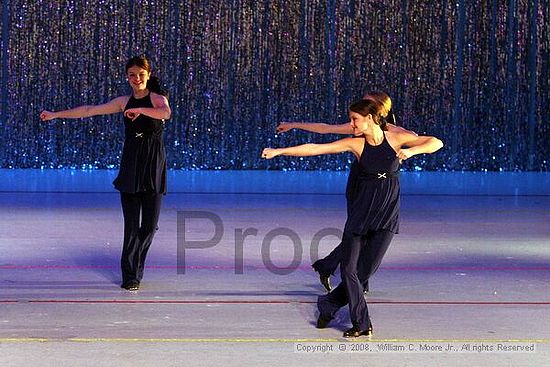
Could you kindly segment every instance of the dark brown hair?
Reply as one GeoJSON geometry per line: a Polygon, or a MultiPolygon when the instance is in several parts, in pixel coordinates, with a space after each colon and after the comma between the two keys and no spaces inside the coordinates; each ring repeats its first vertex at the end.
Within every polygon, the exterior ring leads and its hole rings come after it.
{"type": "Polygon", "coordinates": [[[379,125],[383,130],[387,131],[387,122],[385,116],[382,115],[386,110],[384,105],[380,102],[376,100],[372,99],[363,99],[350,104],[349,111],[357,113],[363,116],[371,115],[375,124],[379,125]]]}
{"type": "MultiPolygon", "coordinates": [[[[140,55],[130,58],[128,61],[125,69],[127,73],[131,67],[136,66],[147,71],[147,72],[152,73],[152,69],[150,61],[146,57],[145,55],[140,55]]],[[[164,90],[161,86],[160,79],[155,76],[150,76],[146,86],[150,91],[164,96],[168,96],[168,92],[164,90]]]]}

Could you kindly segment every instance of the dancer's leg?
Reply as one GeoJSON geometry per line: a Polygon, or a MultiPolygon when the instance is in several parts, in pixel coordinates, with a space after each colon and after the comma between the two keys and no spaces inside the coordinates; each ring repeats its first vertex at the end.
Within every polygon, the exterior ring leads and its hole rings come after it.
{"type": "Polygon", "coordinates": [[[163,194],[145,193],[141,195],[142,214],[141,225],[139,229],[139,236],[140,244],[139,248],[138,267],[137,279],[141,281],[144,269],[146,256],[153,240],[154,235],[158,227],[157,228],[163,194]]]}
{"type": "Polygon", "coordinates": [[[366,239],[367,245],[362,249],[358,266],[358,277],[363,285],[368,284],[368,280],[376,271],[379,267],[384,256],[393,238],[394,233],[384,230],[379,231],[372,231],[367,233],[366,239]]]}
{"type": "Polygon", "coordinates": [[[343,260],[341,264],[341,271],[342,281],[349,303],[350,317],[354,327],[362,331],[366,331],[370,327],[370,322],[368,314],[368,308],[363,293],[363,286],[358,275],[358,265],[362,248],[366,243],[366,236],[357,236],[353,235],[348,245],[344,246],[343,260]]]}
{"type": "Polygon", "coordinates": [[[334,274],[336,269],[340,263],[342,258],[342,242],[332,250],[327,256],[322,259],[317,260],[312,266],[319,274],[325,276],[329,276],[334,274]]]}
{"type": "MultiPolygon", "coordinates": [[[[342,259],[343,255],[343,243],[341,242],[338,246],[331,251],[331,253],[322,259],[320,259],[313,263],[312,266],[316,272],[318,272],[320,276],[320,280],[323,286],[330,292],[331,289],[329,277],[334,274],[342,259]]],[[[369,283],[368,278],[362,282],[364,291],[369,291],[369,283]]],[[[371,272],[374,273],[376,269],[371,272]]]]}
{"type": "Polygon", "coordinates": [[[139,246],[140,242],[139,235],[139,226],[141,205],[139,197],[135,194],[121,193],[121,202],[124,220],[124,239],[121,258],[121,265],[123,286],[124,285],[130,282],[139,282],[138,278],[139,252],[139,246]]]}
{"type": "MultiPolygon", "coordinates": [[[[394,234],[388,231],[371,231],[365,237],[344,235],[343,246],[347,243],[349,248],[349,258],[347,266],[342,265],[342,270],[351,268],[358,250],[359,256],[356,267],[357,279],[362,286],[367,282],[369,278],[378,268],[390,244],[394,234]]],[[[317,303],[320,314],[320,319],[331,320],[339,309],[349,303],[348,286],[343,280],[334,290],[325,296],[320,296],[317,303]]],[[[367,330],[370,324],[366,302],[361,292],[355,291],[352,294],[356,303],[353,307],[353,311],[350,303],[350,314],[354,323],[361,331],[367,330]]]]}
{"type": "MultiPolygon", "coordinates": [[[[318,301],[317,303],[320,314],[320,319],[331,320],[339,309],[344,306],[348,303],[348,297],[343,283],[340,283],[336,288],[326,295],[318,297],[318,301]]],[[[342,243],[338,246],[343,256],[343,249],[346,247],[351,246],[351,242],[353,238],[351,234],[345,232],[342,239],[342,243]]]]}

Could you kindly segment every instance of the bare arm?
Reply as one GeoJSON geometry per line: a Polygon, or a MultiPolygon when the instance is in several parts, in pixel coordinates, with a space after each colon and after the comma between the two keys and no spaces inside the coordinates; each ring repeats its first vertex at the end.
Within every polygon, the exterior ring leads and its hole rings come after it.
{"type": "Polygon", "coordinates": [[[333,134],[346,134],[348,135],[353,133],[353,129],[349,123],[339,124],[313,123],[291,122],[283,122],[277,126],[277,132],[282,133],[294,129],[298,129],[306,131],[324,134],[332,133],[333,134]]]}
{"type": "Polygon", "coordinates": [[[168,100],[165,96],[154,93],[151,93],[151,101],[154,107],[144,107],[132,108],[125,111],[125,116],[133,120],[134,120],[141,114],[148,116],[155,119],[168,120],[171,116],[171,110],[169,106],[168,100]]]}
{"type": "MultiPolygon", "coordinates": [[[[349,135],[353,134],[353,129],[349,123],[339,124],[313,123],[291,122],[283,122],[277,126],[277,132],[281,133],[289,131],[293,129],[298,129],[311,132],[323,134],[329,134],[327,133],[336,134],[349,135]]],[[[416,136],[417,134],[414,132],[406,129],[402,127],[396,126],[392,124],[387,124],[388,131],[395,132],[403,132],[411,134],[416,136]]]]}
{"type": "Polygon", "coordinates": [[[430,154],[435,152],[443,147],[443,142],[438,138],[431,136],[416,136],[409,133],[398,132],[393,134],[392,135],[392,141],[397,147],[397,155],[401,160],[405,160],[415,155],[426,153],[430,154]]]}
{"type": "Polygon", "coordinates": [[[262,158],[271,159],[277,156],[283,155],[286,156],[313,156],[327,154],[333,154],[352,151],[354,154],[358,155],[359,144],[356,145],[357,139],[349,138],[344,139],[338,140],[330,143],[322,144],[314,144],[310,143],[284,148],[265,148],[262,153],[262,158]]]}
{"type": "Polygon", "coordinates": [[[124,107],[127,102],[129,97],[125,96],[120,96],[104,104],[98,105],[85,105],[66,110],[56,111],[58,112],[45,110],[41,112],[40,117],[42,121],[51,120],[57,118],[68,118],[72,119],[89,117],[97,115],[102,115],[118,113],[123,111],[124,107]]]}
{"type": "Polygon", "coordinates": [[[398,126],[389,123],[385,126],[387,126],[389,132],[399,132],[411,134],[415,136],[419,136],[414,131],[408,130],[402,127],[398,126]]]}

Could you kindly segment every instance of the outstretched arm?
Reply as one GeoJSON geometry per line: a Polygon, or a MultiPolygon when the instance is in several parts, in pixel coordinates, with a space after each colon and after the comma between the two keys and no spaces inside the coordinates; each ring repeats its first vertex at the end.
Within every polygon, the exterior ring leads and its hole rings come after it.
{"type": "Polygon", "coordinates": [[[124,107],[128,100],[128,96],[120,96],[104,104],[98,105],[85,105],[66,110],[56,111],[49,111],[45,110],[41,112],[40,117],[43,122],[57,118],[68,118],[72,119],[89,117],[97,115],[102,115],[118,113],[123,111],[124,107]]]}
{"type": "Polygon", "coordinates": [[[262,153],[262,158],[271,159],[277,156],[283,155],[288,156],[313,156],[327,154],[332,154],[351,151],[357,155],[357,147],[353,138],[346,138],[334,142],[323,144],[314,144],[310,143],[284,148],[265,148],[262,153]]]}
{"type": "Polygon", "coordinates": [[[353,129],[349,123],[339,124],[313,123],[293,122],[283,122],[277,126],[277,132],[282,133],[294,129],[298,129],[306,131],[324,134],[332,133],[333,134],[346,134],[348,135],[353,133],[353,129]]]}
{"type": "MultiPolygon", "coordinates": [[[[281,133],[289,131],[293,129],[298,129],[311,132],[323,134],[334,134],[349,135],[353,134],[353,129],[349,123],[339,124],[313,123],[292,122],[283,122],[277,126],[277,132],[281,133]]],[[[387,123],[388,131],[397,132],[405,132],[411,134],[418,135],[412,131],[406,129],[392,124],[387,123]]]]}

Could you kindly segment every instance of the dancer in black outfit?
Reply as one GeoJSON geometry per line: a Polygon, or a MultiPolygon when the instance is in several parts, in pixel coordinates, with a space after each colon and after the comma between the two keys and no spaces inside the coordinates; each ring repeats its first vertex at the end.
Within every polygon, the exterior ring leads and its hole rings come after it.
{"type": "MultiPolygon", "coordinates": [[[[283,122],[277,126],[277,132],[281,133],[296,129],[323,134],[331,133],[336,134],[349,135],[353,134],[353,129],[349,123],[339,124],[313,123],[295,122],[283,122]]],[[[330,276],[334,274],[342,258],[342,242],[325,257],[314,262],[311,267],[319,274],[320,282],[329,293],[332,290],[330,276]]],[[[380,91],[368,91],[363,95],[363,99],[368,99],[376,101],[382,104],[381,116],[387,119],[386,127],[388,131],[406,132],[416,136],[414,132],[395,125],[395,117],[392,112],[392,101],[387,93],[380,91]]],[[[349,214],[349,205],[353,200],[354,191],[356,183],[355,179],[358,175],[359,162],[355,159],[350,169],[345,192],[346,201],[349,214]]],[[[364,284],[365,293],[369,291],[369,282],[367,278],[364,284]]],[[[373,274],[377,269],[373,269],[373,274]]]]}
{"type": "Polygon", "coordinates": [[[350,204],[342,244],[343,257],[340,264],[342,280],[341,284],[327,295],[318,297],[319,318],[317,324],[317,328],[326,328],[340,307],[349,304],[350,315],[353,327],[342,334],[345,338],[372,334],[372,326],[363,292],[364,283],[372,272],[380,263],[394,235],[399,229],[399,166],[401,161],[422,153],[433,153],[444,145],[439,139],[429,136],[415,136],[408,133],[387,131],[385,118],[381,116],[382,106],[379,102],[372,100],[362,100],[350,105],[350,117],[355,137],[346,138],[328,144],[306,144],[293,147],[275,149],[267,148],[263,150],[262,157],[269,159],[279,155],[298,156],[309,156],[345,152],[353,152],[360,164],[360,174],[356,181],[354,197],[350,204]]]}
{"type": "Polygon", "coordinates": [[[113,183],[115,188],[120,191],[124,222],[124,240],[121,259],[122,279],[122,288],[132,291],[138,291],[142,279],[146,256],[157,228],[162,198],[166,191],[166,156],[163,138],[164,121],[170,118],[171,112],[165,92],[161,89],[158,79],[151,76],[151,67],[149,61],[143,56],[130,58],[126,66],[127,79],[132,89],[132,94],[118,97],[105,104],[92,106],[88,105],[55,112],[44,111],[39,115],[43,121],[59,118],[79,118],[123,112],[125,127],[125,139],[119,173],[113,183]]]}

